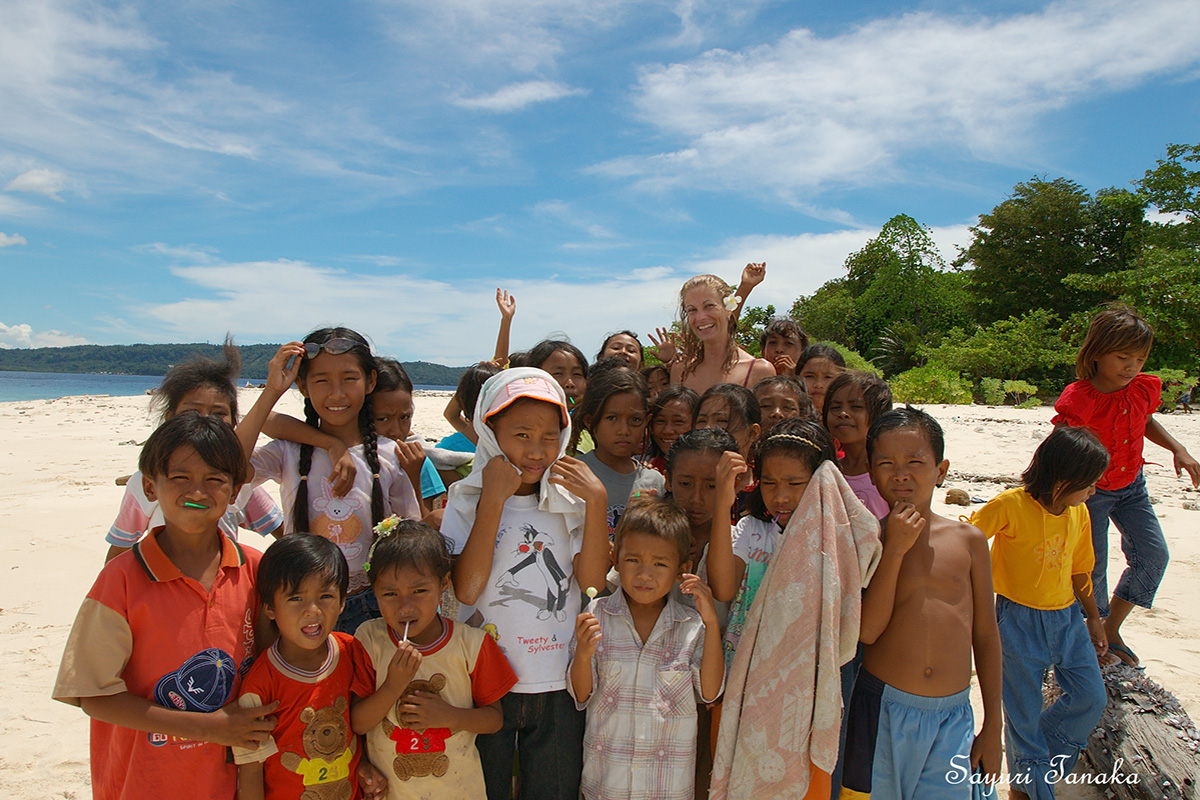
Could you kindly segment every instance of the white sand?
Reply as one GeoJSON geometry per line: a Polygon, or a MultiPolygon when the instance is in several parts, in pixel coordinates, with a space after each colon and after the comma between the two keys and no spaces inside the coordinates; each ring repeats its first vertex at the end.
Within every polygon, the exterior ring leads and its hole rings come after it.
{"type": "MultiPolygon", "coordinates": [[[[135,470],[139,447],[153,429],[146,398],[70,397],[56,400],[0,403],[0,483],[7,487],[0,510],[5,580],[0,581],[0,662],[6,667],[0,687],[0,798],[90,798],[87,719],[80,711],[49,699],[66,635],[80,603],[102,565],[107,546],[103,538],[114,517],[123,491],[113,480],[135,470]]],[[[1200,513],[1183,510],[1183,501],[1200,499],[1187,483],[1176,480],[1165,451],[1147,443],[1147,457],[1167,466],[1146,466],[1146,475],[1172,549],[1172,560],[1153,612],[1135,612],[1126,627],[1126,639],[1140,654],[1149,676],[1176,693],[1194,719],[1200,712],[1200,619],[1193,611],[1200,603],[1200,538],[1194,536],[1200,513]]],[[[952,472],[1015,476],[1025,467],[1036,444],[1050,429],[1051,410],[952,406],[928,408],[945,427],[952,472]]],[[[418,397],[414,430],[433,439],[451,432],[441,415],[443,397],[418,397]]],[[[1188,416],[1164,415],[1163,424],[1195,454],[1200,454],[1200,415],[1188,416]]],[[[998,484],[970,484],[954,479],[948,482],[986,500],[1001,490],[998,484]]],[[[293,392],[279,407],[298,415],[300,398],[293,392]]],[[[935,511],[960,514],[966,509],[940,504],[945,492],[937,492],[935,511]]],[[[1114,583],[1122,560],[1115,545],[1109,571],[1114,583]]],[[[241,542],[261,548],[268,542],[244,531],[241,542]]],[[[258,393],[247,390],[240,400],[247,410],[258,393]]]]}

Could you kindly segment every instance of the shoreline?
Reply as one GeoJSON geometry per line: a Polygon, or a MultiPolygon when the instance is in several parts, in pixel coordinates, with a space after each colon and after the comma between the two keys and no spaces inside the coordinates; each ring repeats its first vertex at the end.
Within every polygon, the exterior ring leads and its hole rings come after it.
{"type": "MultiPolygon", "coordinates": [[[[113,480],[135,470],[139,444],[154,428],[148,396],[71,396],[48,400],[0,402],[0,481],[11,487],[0,509],[0,545],[6,565],[6,580],[0,583],[0,656],[7,678],[0,687],[0,795],[19,800],[90,797],[87,718],[80,710],[49,699],[67,634],[81,601],[102,565],[107,546],[103,538],[114,517],[123,491],[113,480]]],[[[1184,509],[1183,502],[1200,502],[1200,493],[1175,476],[1165,451],[1147,442],[1147,482],[1171,549],[1172,559],[1153,611],[1135,610],[1124,630],[1151,678],[1176,695],[1192,719],[1200,718],[1200,619],[1191,611],[1200,604],[1200,512],[1184,509]]],[[[999,482],[967,482],[962,475],[1018,478],[1039,441],[1051,430],[1052,408],[1018,409],[1006,406],[924,406],[943,425],[952,478],[935,493],[934,512],[955,517],[971,509],[944,504],[946,489],[963,488],[970,495],[988,499],[1004,488],[999,482]]],[[[418,391],[415,402],[414,430],[424,437],[436,439],[453,432],[441,415],[448,392],[418,391]]],[[[1200,415],[1162,414],[1161,423],[1194,454],[1200,454],[1200,415]]],[[[278,411],[301,414],[301,397],[293,390],[278,404],[278,411]]],[[[1114,539],[1110,552],[1110,582],[1114,582],[1123,557],[1114,539]]],[[[1101,798],[1091,786],[1075,785],[1062,797],[1101,798]]],[[[245,388],[238,395],[243,414],[254,403],[259,391],[245,388]]],[[[260,550],[270,541],[244,531],[239,541],[260,550]]]]}

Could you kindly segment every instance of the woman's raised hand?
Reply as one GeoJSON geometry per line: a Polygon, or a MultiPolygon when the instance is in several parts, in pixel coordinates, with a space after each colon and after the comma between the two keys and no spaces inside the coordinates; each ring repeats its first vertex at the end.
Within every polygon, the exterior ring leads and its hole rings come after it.
{"type": "Polygon", "coordinates": [[[657,338],[654,332],[647,334],[653,346],[650,351],[652,355],[664,364],[671,364],[678,356],[677,334],[663,327],[656,328],[657,338]]]}

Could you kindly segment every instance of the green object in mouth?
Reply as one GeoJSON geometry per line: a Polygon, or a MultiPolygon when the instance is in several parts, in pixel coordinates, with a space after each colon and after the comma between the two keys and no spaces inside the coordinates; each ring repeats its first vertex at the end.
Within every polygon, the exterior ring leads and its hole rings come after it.
{"type": "Polygon", "coordinates": [[[207,506],[191,502],[185,502],[184,505],[186,507],[200,509],[206,509],[209,507],[207,506]]]}

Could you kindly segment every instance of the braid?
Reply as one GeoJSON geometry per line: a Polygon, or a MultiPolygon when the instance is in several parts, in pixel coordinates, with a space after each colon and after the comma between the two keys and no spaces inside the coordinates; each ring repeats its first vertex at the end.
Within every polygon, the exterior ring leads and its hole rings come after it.
{"type": "Polygon", "coordinates": [[[373,403],[370,394],[365,399],[359,415],[359,427],[363,446],[364,456],[372,475],[372,526],[376,525],[386,517],[383,492],[379,475],[380,469],[380,464],[378,456],[377,439],[374,423],[373,403]]]}
{"type": "MultiPolygon", "coordinates": [[[[313,446],[305,444],[300,447],[298,470],[300,478],[292,513],[293,523],[293,533],[308,532],[309,526],[308,495],[308,487],[307,478],[310,472],[313,450],[313,446]]],[[[319,418],[311,401],[305,397],[304,407],[306,423],[315,428],[319,427],[319,418]]]]}

